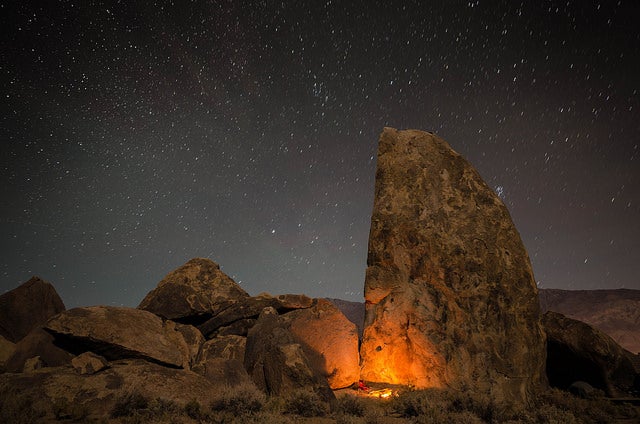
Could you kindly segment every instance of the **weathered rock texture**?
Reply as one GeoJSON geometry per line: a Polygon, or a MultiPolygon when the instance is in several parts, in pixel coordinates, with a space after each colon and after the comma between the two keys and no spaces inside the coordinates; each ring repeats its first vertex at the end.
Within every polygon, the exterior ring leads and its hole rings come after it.
{"type": "Polygon", "coordinates": [[[326,400],[333,398],[333,394],[328,385],[326,378],[314,367],[301,346],[287,327],[286,323],[274,308],[268,307],[261,313],[255,325],[249,332],[247,339],[244,362],[245,368],[257,387],[271,395],[286,395],[298,390],[306,390],[313,391],[326,400]]]}
{"type": "Polygon", "coordinates": [[[215,314],[197,327],[205,337],[210,338],[221,335],[235,335],[246,336],[250,328],[254,325],[256,320],[264,308],[271,307],[280,313],[285,313],[294,310],[308,308],[313,305],[313,299],[303,295],[286,294],[274,297],[265,292],[255,297],[247,297],[240,299],[231,307],[225,309],[215,314]]]}
{"type": "Polygon", "coordinates": [[[74,369],[77,373],[87,375],[94,374],[103,370],[109,367],[107,360],[103,357],[92,352],[85,352],[71,359],[71,364],[74,369]]]}
{"type": "Polygon", "coordinates": [[[243,365],[245,353],[246,337],[232,335],[219,337],[209,340],[203,344],[196,363],[192,370],[204,376],[208,379],[218,384],[223,384],[229,387],[246,384],[251,381],[243,365]]]}
{"type": "Polygon", "coordinates": [[[547,335],[547,362],[546,369],[550,384],[563,389],[569,388],[571,384],[577,381],[584,381],[596,388],[603,390],[608,396],[625,396],[633,387],[636,373],[634,367],[625,350],[606,334],[587,324],[555,312],[549,311],[543,315],[543,325],[547,335]]]}
{"type": "Polygon", "coordinates": [[[171,400],[182,406],[195,399],[202,405],[207,405],[226,388],[223,384],[218,384],[188,370],[174,369],[139,360],[127,360],[110,363],[110,368],[91,374],[80,374],[70,367],[43,368],[27,374],[0,374],[0,398],[9,408],[29,400],[29,411],[41,411],[42,416],[30,421],[20,416],[21,422],[53,423],[60,422],[60,416],[83,410],[88,414],[81,422],[106,422],[109,415],[118,401],[136,392],[151,402],[155,399],[171,400]]]}
{"type": "Polygon", "coordinates": [[[205,340],[196,328],[164,320],[148,311],[130,308],[103,306],[94,307],[75,308],[60,314],[50,320],[44,329],[54,335],[56,344],[68,351],[77,354],[88,351],[104,356],[108,360],[131,358],[140,358],[168,366],[188,368],[194,363],[200,346],[205,340]]]}
{"type": "Polygon", "coordinates": [[[10,341],[16,343],[28,334],[31,330],[42,325],[51,317],[65,310],[65,306],[53,286],[49,283],[37,277],[33,277],[18,287],[0,296],[0,334],[10,341]]]}
{"type": "Polygon", "coordinates": [[[361,350],[361,375],[364,380],[428,387],[464,388],[489,394],[498,401],[523,401],[544,381],[544,337],[540,324],[537,290],[527,253],[503,203],[483,181],[475,169],[443,140],[432,134],[414,130],[400,131],[385,127],[379,141],[374,204],[369,242],[368,264],[365,285],[366,313],[364,335],[361,350]]]}
{"type": "Polygon", "coordinates": [[[289,324],[289,328],[296,339],[302,346],[313,364],[327,379],[330,387],[336,389],[347,387],[358,381],[360,373],[359,364],[358,337],[356,325],[347,319],[337,307],[327,300],[323,299],[318,299],[313,307],[287,313],[284,317],[289,324]]]}
{"type": "Polygon", "coordinates": [[[16,349],[16,345],[0,335],[0,372],[4,372],[5,368],[6,361],[12,356],[16,349]]]}
{"type": "Polygon", "coordinates": [[[199,258],[193,258],[184,265],[171,272],[143,299],[138,308],[149,311],[164,318],[193,324],[197,324],[224,310],[237,302],[249,296],[237,283],[219,269],[219,265],[209,259],[199,258]]]}
{"type": "Polygon", "coordinates": [[[51,334],[39,327],[34,329],[25,337],[16,344],[13,353],[7,360],[5,366],[6,371],[11,372],[21,372],[24,368],[26,361],[34,357],[38,356],[44,365],[50,367],[54,367],[69,364],[73,355],[54,344],[54,338],[51,334]]]}

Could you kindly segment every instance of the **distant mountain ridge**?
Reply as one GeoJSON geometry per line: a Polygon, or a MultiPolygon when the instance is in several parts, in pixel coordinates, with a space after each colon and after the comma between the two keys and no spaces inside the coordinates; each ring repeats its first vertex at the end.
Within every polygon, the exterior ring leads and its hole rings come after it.
{"type": "MultiPolygon", "coordinates": [[[[539,297],[542,313],[550,310],[587,323],[607,334],[623,347],[633,353],[640,354],[640,290],[625,289],[595,290],[579,290],[539,289],[539,297]]],[[[362,337],[365,307],[363,302],[354,302],[338,299],[328,299],[336,305],[345,315],[348,319],[355,323],[362,337]]]]}
{"type": "Polygon", "coordinates": [[[596,290],[577,290],[539,289],[539,296],[542,313],[549,310],[561,313],[571,318],[585,322],[602,331],[611,337],[624,348],[636,354],[640,353],[640,290],[624,289],[596,290]]]}

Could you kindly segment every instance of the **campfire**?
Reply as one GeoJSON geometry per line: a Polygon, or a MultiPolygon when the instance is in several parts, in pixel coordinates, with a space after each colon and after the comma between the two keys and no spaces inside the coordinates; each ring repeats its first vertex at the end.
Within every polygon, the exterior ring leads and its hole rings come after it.
{"type": "Polygon", "coordinates": [[[389,398],[394,395],[394,391],[389,388],[383,388],[385,389],[373,390],[372,390],[367,393],[369,397],[374,397],[378,398],[385,399],[389,398]]]}
{"type": "Polygon", "coordinates": [[[361,380],[360,380],[357,387],[358,392],[362,393],[369,397],[372,397],[382,399],[387,399],[393,396],[397,395],[397,392],[390,388],[373,389],[365,385],[365,383],[361,380]]]}

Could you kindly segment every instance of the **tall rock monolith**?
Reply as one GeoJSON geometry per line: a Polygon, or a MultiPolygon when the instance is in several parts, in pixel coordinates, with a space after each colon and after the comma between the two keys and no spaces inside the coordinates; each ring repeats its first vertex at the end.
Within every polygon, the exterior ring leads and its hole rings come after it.
{"type": "Polygon", "coordinates": [[[514,402],[527,401],[544,381],[545,343],[540,321],[537,290],[527,252],[504,204],[470,164],[443,140],[433,134],[414,130],[400,131],[385,127],[379,140],[374,203],[369,241],[365,289],[366,308],[364,333],[361,349],[361,378],[367,381],[411,385],[420,388],[435,387],[468,390],[489,395],[496,401],[514,402]]]}

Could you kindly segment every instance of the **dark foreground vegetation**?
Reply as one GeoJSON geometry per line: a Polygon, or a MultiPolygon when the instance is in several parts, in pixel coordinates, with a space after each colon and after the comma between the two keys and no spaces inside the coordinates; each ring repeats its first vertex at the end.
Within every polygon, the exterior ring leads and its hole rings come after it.
{"type": "Polygon", "coordinates": [[[423,424],[432,423],[510,423],[514,424],[561,423],[565,424],[592,423],[640,423],[640,412],[639,407],[624,403],[617,404],[606,398],[597,396],[591,399],[583,399],[563,391],[552,389],[540,396],[534,404],[527,408],[515,408],[497,404],[490,399],[469,394],[446,392],[439,390],[406,391],[388,399],[377,399],[349,390],[338,392],[336,400],[330,403],[324,402],[311,392],[299,391],[287,397],[268,397],[252,385],[248,384],[228,389],[205,406],[195,401],[182,404],[160,398],[149,399],[134,391],[118,399],[108,416],[98,417],[86,408],[63,400],[54,403],[52,410],[35,409],[33,400],[17,393],[2,393],[2,402],[0,406],[0,423],[49,423],[64,422],[137,424],[142,423],[188,424],[193,423],[287,423],[306,422],[352,424],[370,424],[407,422],[423,424]]]}

